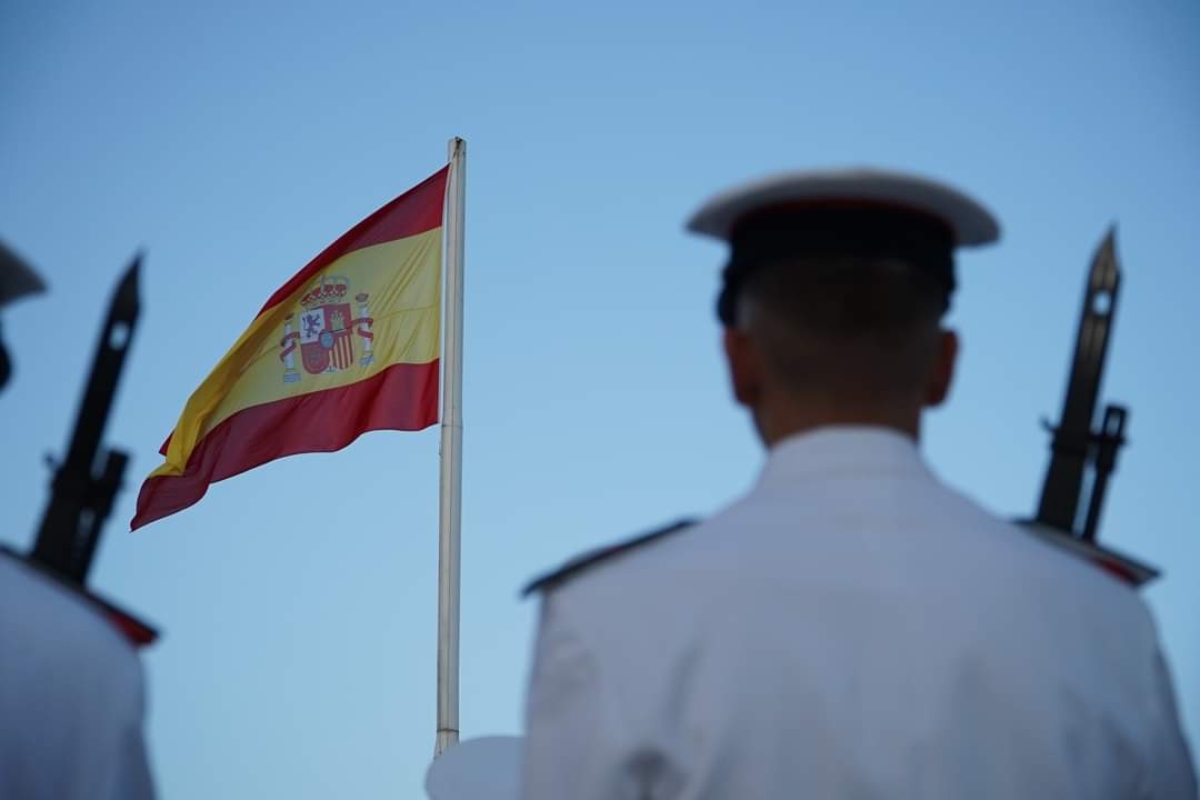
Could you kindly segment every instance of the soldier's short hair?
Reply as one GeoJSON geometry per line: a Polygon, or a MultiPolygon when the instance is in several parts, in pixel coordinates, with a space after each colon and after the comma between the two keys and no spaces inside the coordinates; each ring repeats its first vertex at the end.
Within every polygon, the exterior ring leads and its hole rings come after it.
{"type": "Polygon", "coordinates": [[[919,390],[936,350],[940,322],[949,307],[950,290],[927,271],[895,258],[828,255],[805,258],[802,264],[791,258],[764,264],[747,277],[739,295],[738,326],[753,335],[762,348],[772,370],[792,390],[809,393],[888,395],[919,390]]]}

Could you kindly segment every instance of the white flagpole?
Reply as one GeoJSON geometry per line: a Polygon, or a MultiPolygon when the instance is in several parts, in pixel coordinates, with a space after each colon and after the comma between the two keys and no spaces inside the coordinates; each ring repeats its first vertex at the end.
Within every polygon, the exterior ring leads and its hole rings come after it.
{"type": "Polygon", "coordinates": [[[466,142],[457,136],[449,141],[449,170],[446,206],[446,243],[444,321],[443,384],[440,461],[437,693],[437,727],[435,757],[457,742],[459,735],[459,632],[462,432],[461,403],[463,316],[463,278],[466,142]]]}

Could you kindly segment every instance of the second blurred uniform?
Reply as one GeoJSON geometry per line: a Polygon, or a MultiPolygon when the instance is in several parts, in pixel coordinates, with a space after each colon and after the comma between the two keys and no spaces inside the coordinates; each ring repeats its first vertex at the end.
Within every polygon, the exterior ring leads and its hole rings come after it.
{"type": "MultiPolygon", "coordinates": [[[[0,800],[150,800],[155,794],[143,732],[145,721],[144,670],[133,644],[85,592],[64,583],[15,553],[0,547],[0,800]]],[[[41,279],[19,258],[0,243],[0,306],[45,289],[41,279]]],[[[1,355],[3,379],[11,372],[7,354],[1,355]]],[[[8,413],[4,424],[19,424],[19,413],[8,413]]]]}

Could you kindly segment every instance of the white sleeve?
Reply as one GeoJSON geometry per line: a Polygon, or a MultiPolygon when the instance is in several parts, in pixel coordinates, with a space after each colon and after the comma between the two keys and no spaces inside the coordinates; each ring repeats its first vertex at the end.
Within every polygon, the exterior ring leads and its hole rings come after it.
{"type": "Polygon", "coordinates": [[[1149,744],[1149,761],[1144,778],[1147,789],[1142,796],[1159,800],[1197,800],[1198,792],[1195,766],[1180,722],[1174,688],[1169,670],[1160,649],[1156,648],[1154,655],[1154,695],[1152,699],[1153,717],[1153,738],[1149,744]]]}
{"type": "Polygon", "coordinates": [[[522,797],[526,800],[618,800],[640,796],[632,776],[624,769],[625,763],[617,704],[607,695],[600,663],[556,606],[554,596],[547,596],[543,601],[526,701],[526,731],[522,769],[522,797]]]}
{"type": "Polygon", "coordinates": [[[112,795],[113,800],[154,800],[155,795],[145,746],[141,730],[137,728],[129,731],[122,749],[117,755],[117,762],[112,795]]]}
{"type": "Polygon", "coordinates": [[[110,709],[112,725],[115,729],[107,739],[111,744],[111,751],[107,755],[110,764],[108,794],[103,796],[112,800],[154,800],[155,794],[144,735],[145,711],[145,691],[144,676],[140,661],[134,658],[127,670],[124,689],[121,693],[121,708],[110,709]]]}

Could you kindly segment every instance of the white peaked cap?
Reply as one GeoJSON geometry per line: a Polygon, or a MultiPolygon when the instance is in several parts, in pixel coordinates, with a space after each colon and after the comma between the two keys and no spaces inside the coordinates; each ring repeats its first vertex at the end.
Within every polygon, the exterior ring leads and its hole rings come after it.
{"type": "Polygon", "coordinates": [[[992,243],[999,238],[1000,231],[998,221],[983,205],[956,188],[921,176],[873,168],[854,168],[822,171],[801,171],[780,173],[743,184],[720,193],[705,203],[688,221],[687,230],[729,241],[738,222],[749,215],[778,206],[867,205],[919,213],[940,220],[951,230],[955,246],[977,246],[992,243]]]}

